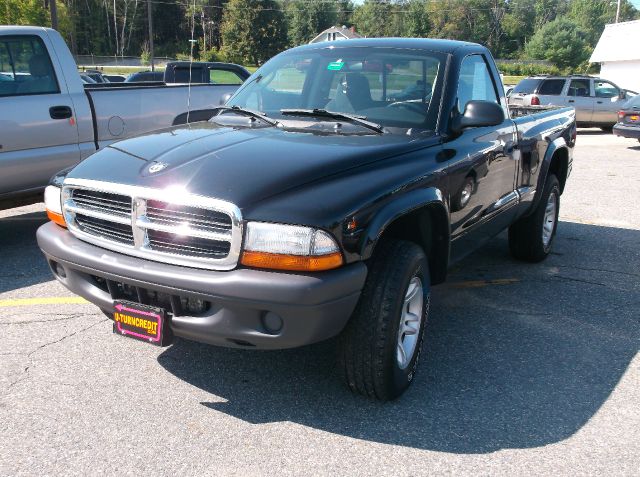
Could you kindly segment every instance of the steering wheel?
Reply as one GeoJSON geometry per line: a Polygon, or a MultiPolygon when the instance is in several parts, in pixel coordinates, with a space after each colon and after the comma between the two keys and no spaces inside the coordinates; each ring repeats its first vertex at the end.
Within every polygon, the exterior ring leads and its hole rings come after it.
{"type": "Polygon", "coordinates": [[[420,103],[413,101],[398,101],[389,104],[385,108],[394,108],[403,107],[407,109],[411,110],[417,113],[424,115],[426,111],[423,107],[425,103],[420,103]]]}

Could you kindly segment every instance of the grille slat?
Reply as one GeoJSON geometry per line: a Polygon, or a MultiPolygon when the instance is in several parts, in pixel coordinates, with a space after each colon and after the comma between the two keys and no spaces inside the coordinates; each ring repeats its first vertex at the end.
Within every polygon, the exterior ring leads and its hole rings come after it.
{"type": "Polygon", "coordinates": [[[169,253],[185,253],[197,256],[219,257],[226,256],[229,252],[230,244],[226,242],[198,238],[196,237],[188,237],[172,238],[171,234],[160,232],[153,230],[148,230],[148,236],[150,244],[153,249],[160,249],[169,253]]]}
{"type": "Polygon", "coordinates": [[[76,221],[81,229],[89,233],[126,244],[133,245],[134,241],[131,227],[113,222],[109,222],[105,220],[99,219],[93,217],[81,215],[82,216],[76,216],[76,221]]]}
{"type": "Polygon", "coordinates": [[[241,239],[241,219],[239,210],[230,203],[194,195],[180,196],[180,203],[166,202],[164,191],[92,181],[69,180],[63,187],[63,207],[67,215],[69,230],[84,240],[128,254],[162,262],[212,269],[229,269],[235,267],[239,255],[241,239]],[[85,187],[74,182],[98,184],[106,189],[85,187]]]}
{"type": "Polygon", "coordinates": [[[105,192],[75,189],[72,194],[72,198],[78,207],[96,211],[103,213],[117,215],[123,217],[130,217],[131,213],[131,198],[123,195],[105,192]]]}

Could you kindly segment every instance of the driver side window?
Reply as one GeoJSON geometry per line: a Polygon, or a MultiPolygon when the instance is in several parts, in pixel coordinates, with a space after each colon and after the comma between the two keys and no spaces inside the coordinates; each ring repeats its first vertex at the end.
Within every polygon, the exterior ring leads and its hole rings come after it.
{"type": "Polygon", "coordinates": [[[468,102],[472,100],[481,100],[494,102],[500,105],[487,64],[481,55],[470,55],[465,58],[461,65],[457,96],[458,100],[458,111],[463,113],[468,102]]]}
{"type": "Polygon", "coordinates": [[[616,97],[620,95],[620,89],[616,87],[616,86],[609,82],[603,81],[594,81],[595,96],[599,98],[611,98],[616,97]]]}

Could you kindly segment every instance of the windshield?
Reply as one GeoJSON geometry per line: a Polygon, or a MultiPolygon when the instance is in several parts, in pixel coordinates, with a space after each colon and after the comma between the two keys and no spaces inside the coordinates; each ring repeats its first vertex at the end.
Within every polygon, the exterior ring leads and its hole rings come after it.
{"type": "Polygon", "coordinates": [[[629,100],[625,103],[624,104],[622,109],[640,109],[640,95],[638,95],[629,100]]]}
{"type": "Polygon", "coordinates": [[[314,117],[297,117],[291,110],[282,115],[282,110],[302,109],[307,111],[317,109],[353,115],[389,128],[413,128],[434,130],[437,118],[438,101],[431,101],[444,69],[443,65],[445,56],[440,53],[416,50],[386,48],[328,47],[314,50],[286,52],[272,59],[249,78],[227,105],[259,111],[279,120],[286,126],[286,121],[337,121],[325,115],[314,117]]]}

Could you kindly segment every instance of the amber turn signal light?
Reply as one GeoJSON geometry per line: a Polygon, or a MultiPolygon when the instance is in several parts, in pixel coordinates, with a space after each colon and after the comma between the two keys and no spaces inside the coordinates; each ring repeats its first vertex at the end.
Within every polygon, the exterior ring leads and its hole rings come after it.
{"type": "Polygon", "coordinates": [[[50,220],[58,225],[59,225],[66,228],[66,223],[63,216],[59,214],[47,209],[47,216],[50,220]]]}
{"type": "Polygon", "coordinates": [[[48,218],[55,223],[63,227],[67,227],[62,213],[61,196],[61,188],[53,185],[50,185],[45,188],[44,195],[44,200],[48,218]]]}
{"type": "Polygon", "coordinates": [[[328,270],[340,267],[343,263],[342,255],[338,252],[324,255],[312,256],[277,254],[262,252],[246,251],[242,254],[241,263],[247,267],[294,271],[321,271],[328,270]]]}

